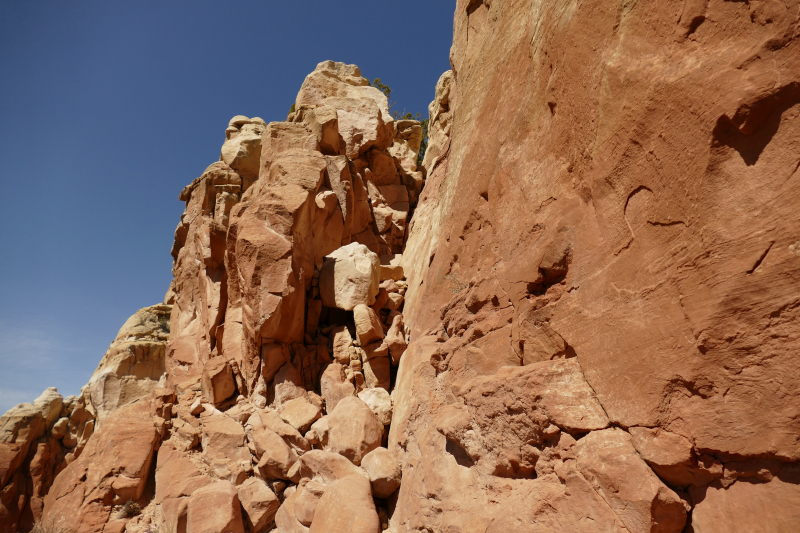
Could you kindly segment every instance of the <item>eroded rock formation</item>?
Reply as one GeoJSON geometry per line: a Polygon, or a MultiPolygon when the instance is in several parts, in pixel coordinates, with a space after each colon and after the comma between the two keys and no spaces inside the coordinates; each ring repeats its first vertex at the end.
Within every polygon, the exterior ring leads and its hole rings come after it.
{"type": "Polygon", "coordinates": [[[800,67],[797,2],[574,3],[458,0],[450,72],[440,80],[431,113],[431,149],[426,156],[428,179],[413,219],[403,261],[409,285],[403,315],[412,340],[399,366],[389,447],[402,457],[403,475],[391,531],[683,531],[749,531],[797,530],[800,395],[798,391],[798,223],[793,192],[800,178],[800,67]]]}
{"type": "Polygon", "coordinates": [[[709,2],[678,5],[457,0],[451,65],[434,88],[428,149],[421,167],[416,166],[422,130],[416,121],[393,120],[385,95],[368,84],[355,66],[326,61],[307,77],[285,123],[237,116],[228,124],[219,159],[179,194],[186,205],[172,248],[174,278],[163,304],[141,310],[127,322],[79,398],[62,399],[54,389],[6,413],[0,422],[1,529],[29,532],[34,522],[56,524],[66,532],[308,533],[707,532],[800,530],[800,399],[797,373],[800,246],[793,193],[800,175],[800,56],[797,49],[799,4],[709,2]]]}

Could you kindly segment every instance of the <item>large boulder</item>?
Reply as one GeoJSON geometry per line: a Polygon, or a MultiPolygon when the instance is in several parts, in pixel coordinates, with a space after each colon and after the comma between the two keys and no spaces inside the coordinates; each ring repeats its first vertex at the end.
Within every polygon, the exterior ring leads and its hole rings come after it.
{"type": "Polygon", "coordinates": [[[220,480],[195,491],[189,500],[187,526],[186,533],[244,533],[245,529],[242,518],[240,500],[235,486],[230,482],[220,480]]]}
{"type": "Polygon", "coordinates": [[[359,475],[369,477],[366,472],[341,455],[333,452],[321,450],[311,450],[303,455],[300,459],[302,466],[300,471],[302,475],[325,485],[329,485],[335,481],[351,475],[359,475]]]}
{"type": "Polygon", "coordinates": [[[289,473],[292,467],[298,460],[298,455],[277,433],[265,427],[263,427],[258,430],[254,431],[252,436],[258,460],[257,473],[264,479],[290,479],[289,473]]]}
{"type": "Polygon", "coordinates": [[[294,505],[295,516],[300,523],[305,526],[311,526],[315,513],[321,497],[324,494],[326,487],[318,482],[310,481],[298,489],[298,494],[295,500],[294,505]]]}
{"type": "Polygon", "coordinates": [[[242,116],[232,118],[226,133],[226,140],[221,149],[220,159],[238,172],[245,182],[245,189],[258,178],[261,153],[261,137],[266,128],[266,124],[261,118],[248,119],[242,116]]]}
{"type": "Polygon", "coordinates": [[[308,533],[377,533],[381,531],[380,522],[371,493],[371,488],[369,480],[359,475],[345,477],[328,485],[315,510],[314,519],[308,533]]]}
{"type": "Polygon", "coordinates": [[[383,339],[384,334],[380,320],[377,314],[372,308],[362,303],[357,305],[353,308],[353,312],[355,327],[358,339],[363,348],[375,341],[383,339]]]}
{"type": "Polygon", "coordinates": [[[248,479],[237,487],[239,499],[246,514],[249,529],[253,533],[261,533],[265,532],[268,525],[272,523],[280,506],[280,501],[273,491],[269,488],[265,482],[254,477],[248,479]]]}
{"type": "Polygon", "coordinates": [[[231,397],[236,390],[236,386],[229,363],[223,357],[217,357],[206,362],[203,370],[201,383],[203,396],[206,401],[214,405],[218,405],[231,397]]]}
{"type": "Polygon", "coordinates": [[[245,445],[246,435],[242,426],[232,418],[224,414],[218,412],[202,418],[202,441],[203,457],[209,465],[214,476],[221,479],[226,479],[237,484],[244,480],[252,470],[251,465],[250,453],[245,445]]]}
{"type": "Polygon", "coordinates": [[[390,394],[383,388],[378,387],[374,388],[368,388],[358,393],[358,398],[367,404],[379,422],[385,426],[391,424],[392,414],[392,400],[390,394]]]}
{"type": "Polygon", "coordinates": [[[328,365],[320,378],[320,382],[321,394],[325,402],[326,413],[331,413],[341,399],[355,395],[355,388],[352,382],[346,380],[345,368],[342,364],[335,362],[328,365]]]}
{"type": "Polygon", "coordinates": [[[328,446],[331,451],[341,454],[358,466],[365,455],[380,445],[383,434],[383,425],[377,419],[368,405],[358,397],[347,397],[338,402],[335,409],[327,416],[329,427],[328,446]]]}
{"type": "Polygon", "coordinates": [[[301,397],[289,401],[284,404],[280,414],[282,419],[301,433],[305,433],[311,425],[311,424],[322,416],[322,411],[321,407],[313,404],[305,397],[301,397]]]}
{"type": "Polygon", "coordinates": [[[402,474],[399,462],[394,454],[386,448],[379,447],[364,456],[362,460],[361,467],[366,471],[369,476],[371,483],[373,495],[378,498],[387,498],[400,487],[402,474]]]}
{"type": "Polygon", "coordinates": [[[352,243],[336,250],[324,258],[319,284],[321,297],[325,306],[351,311],[359,304],[371,305],[374,301],[379,289],[380,279],[380,264],[378,256],[369,250],[366,246],[356,243],[352,243]]]}

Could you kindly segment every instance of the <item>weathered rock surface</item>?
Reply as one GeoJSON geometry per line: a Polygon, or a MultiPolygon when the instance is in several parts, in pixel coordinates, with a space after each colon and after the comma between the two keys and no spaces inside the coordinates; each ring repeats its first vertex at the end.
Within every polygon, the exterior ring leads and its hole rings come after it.
{"type": "MultiPolygon", "coordinates": [[[[755,495],[773,490],[765,478],[798,461],[797,420],[800,405],[793,354],[797,351],[796,317],[797,239],[791,185],[797,178],[800,64],[797,53],[797,7],[740,6],[724,3],[622,7],[603,2],[563,9],[551,3],[460,0],[456,3],[452,71],[441,78],[431,110],[431,136],[425,162],[428,178],[412,220],[402,263],[408,284],[402,316],[411,341],[398,366],[389,447],[400,454],[404,474],[391,524],[392,531],[581,530],[579,513],[598,531],[641,530],[682,531],[684,504],[703,519],[702,502],[676,496],[655,474],[685,495],[686,486],[706,488],[712,499],[741,483],[741,475],[760,472],[761,483],[742,483],[777,521],[792,521],[792,513],[755,495]],[[537,397],[542,433],[534,436],[535,420],[503,425],[526,412],[524,396],[492,404],[502,385],[474,407],[472,380],[508,378],[506,367],[549,365],[563,361],[577,365],[584,379],[554,386],[568,413],[587,390],[598,409],[574,411],[579,417],[565,424],[537,397]],[[497,414],[498,427],[512,429],[507,449],[480,425],[480,409],[497,414]],[[499,496],[489,471],[519,475],[532,468],[537,478],[516,478],[514,488],[499,496]],[[602,473],[574,466],[576,447],[582,457],[604,457],[602,473]],[[571,425],[582,418],[599,422],[583,429],[571,425]],[[522,508],[531,493],[542,504],[522,508]]],[[[719,513],[709,520],[719,529],[736,530],[736,516],[719,513]]]]}
{"type": "Polygon", "coordinates": [[[255,533],[267,531],[267,526],[274,521],[274,518],[280,506],[280,502],[278,498],[270,488],[262,481],[256,478],[250,478],[237,487],[239,499],[246,514],[250,530],[255,533]]]}
{"type": "Polygon", "coordinates": [[[797,366],[798,219],[795,214],[800,138],[800,64],[797,1],[619,5],[603,1],[577,6],[527,1],[457,0],[450,70],[437,83],[430,111],[430,136],[422,169],[417,164],[422,128],[415,120],[393,120],[386,97],[352,65],[325,61],[305,79],[286,123],[236,116],[229,122],[219,159],[180,193],[185,206],[172,248],[174,278],[163,304],[141,310],[125,324],[81,396],[63,399],[54,389],[0,419],[0,528],[29,532],[35,521],[63,518],[66,532],[139,532],[147,527],[192,531],[367,532],[640,532],[797,531],[800,399],[797,366]]]}
{"type": "Polygon", "coordinates": [[[377,533],[381,531],[379,518],[372,497],[369,480],[359,475],[345,477],[332,483],[327,487],[315,510],[314,519],[309,530],[310,533],[325,533],[334,531],[345,533],[377,533]]]}
{"type": "Polygon", "coordinates": [[[392,495],[399,486],[401,482],[402,472],[399,463],[393,453],[383,447],[379,447],[364,456],[361,465],[369,476],[374,496],[378,498],[387,498],[392,495]]]}
{"type": "Polygon", "coordinates": [[[217,481],[194,492],[189,500],[186,533],[216,533],[220,532],[241,533],[245,531],[241,513],[239,496],[234,485],[227,481],[217,481]]]}
{"type": "Polygon", "coordinates": [[[64,530],[70,532],[87,532],[100,530],[110,517],[112,505],[120,505],[132,500],[138,500],[144,491],[159,435],[153,422],[149,402],[137,402],[119,409],[110,416],[101,430],[92,437],[81,455],[58,475],[45,499],[42,520],[63,523],[64,530]]]}
{"type": "Polygon", "coordinates": [[[324,305],[350,311],[359,305],[372,305],[378,292],[380,280],[380,264],[378,256],[370,251],[366,246],[355,242],[334,251],[325,257],[320,276],[320,291],[322,299],[324,305]]]}
{"type": "Polygon", "coordinates": [[[331,414],[327,416],[329,425],[328,448],[332,451],[342,455],[348,459],[356,465],[360,464],[362,457],[380,445],[383,433],[383,426],[377,419],[368,405],[358,397],[348,397],[341,400],[331,414]]]}

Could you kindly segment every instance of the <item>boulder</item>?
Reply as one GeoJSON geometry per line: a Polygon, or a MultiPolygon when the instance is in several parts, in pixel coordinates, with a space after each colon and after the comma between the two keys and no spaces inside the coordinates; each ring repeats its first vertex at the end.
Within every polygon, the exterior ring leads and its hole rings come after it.
{"type": "Polygon", "coordinates": [[[197,490],[193,493],[189,500],[186,533],[244,533],[245,529],[242,518],[240,500],[235,486],[230,482],[220,480],[197,490]]]}
{"type": "Polygon", "coordinates": [[[377,419],[368,405],[357,397],[349,397],[341,400],[331,414],[327,417],[329,426],[328,447],[331,451],[341,454],[355,464],[359,465],[364,455],[380,445],[383,434],[383,426],[377,419]]]}
{"type": "Polygon", "coordinates": [[[358,398],[368,405],[378,421],[385,426],[391,424],[392,414],[392,399],[388,392],[384,388],[377,387],[373,388],[367,388],[358,393],[358,398]]]}
{"type": "Polygon", "coordinates": [[[32,403],[42,414],[47,428],[51,428],[57,420],[61,417],[63,398],[58,392],[55,387],[49,387],[32,403]]]}
{"type": "Polygon", "coordinates": [[[628,434],[620,429],[613,428],[601,431],[593,431],[579,441],[576,447],[577,466],[581,473],[592,485],[614,511],[630,533],[642,533],[655,531],[676,532],[682,531],[686,521],[686,510],[681,499],[658,478],[637,453],[628,434]]]}
{"type": "Polygon", "coordinates": [[[227,164],[241,176],[245,182],[245,189],[258,178],[261,153],[261,138],[266,126],[262,122],[251,122],[248,118],[248,122],[241,122],[233,126],[228,134],[228,138],[222,146],[220,160],[227,164]]]}
{"type": "Polygon", "coordinates": [[[300,397],[289,401],[284,404],[280,414],[281,418],[301,433],[305,433],[311,425],[311,424],[322,416],[322,412],[321,408],[311,403],[305,398],[300,397]]]}
{"type": "Polygon", "coordinates": [[[324,447],[327,446],[329,431],[328,420],[327,416],[324,416],[312,424],[310,431],[315,435],[317,439],[319,444],[324,447]]]}
{"type": "Polygon", "coordinates": [[[280,501],[273,491],[269,488],[265,482],[254,477],[248,479],[237,487],[238,495],[248,521],[249,531],[253,533],[263,533],[267,531],[267,526],[274,521],[275,516],[280,506],[280,501]]]}
{"type": "Polygon", "coordinates": [[[252,470],[250,454],[245,445],[246,435],[242,426],[232,418],[224,414],[216,412],[202,418],[202,435],[201,439],[204,459],[210,466],[214,476],[220,479],[226,479],[237,484],[244,480],[252,470]]]}
{"type": "Polygon", "coordinates": [[[298,459],[297,453],[275,432],[265,427],[263,427],[252,432],[253,441],[256,451],[256,455],[259,459],[257,467],[258,474],[264,479],[290,479],[289,472],[298,459]]]}
{"type": "Polygon", "coordinates": [[[328,485],[339,479],[353,475],[360,475],[364,477],[368,477],[366,472],[341,455],[333,452],[320,450],[311,450],[303,455],[300,460],[302,464],[301,473],[305,476],[324,485],[328,485]]]}
{"type": "Polygon", "coordinates": [[[399,462],[393,453],[387,449],[382,447],[378,447],[364,456],[362,460],[361,467],[366,471],[369,476],[374,497],[379,498],[387,498],[399,488],[401,482],[402,472],[399,462]]]}
{"type": "Polygon", "coordinates": [[[353,344],[353,339],[347,327],[343,325],[337,326],[332,330],[333,344],[332,342],[333,356],[335,361],[343,365],[349,365],[350,355],[350,348],[353,344]]]}
{"type": "Polygon", "coordinates": [[[275,375],[273,380],[275,392],[274,406],[280,410],[288,401],[299,398],[307,398],[306,390],[303,386],[303,382],[300,373],[294,365],[290,362],[286,362],[275,375]]]}
{"type": "MultiPolygon", "coordinates": [[[[391,255],[384,255],[380,256],[380,265],[381,263],[380,278],[381,281],[388,280],[401,280],[405,278],[402,263],[403,258],[401,254],[393,254],[391,255]]],[[[404,201],[408,202],[407,197],[404,201]]],[[[402,191],[405,191],[404,186],[402,191]]]]}
{"type": "Polygon", "coordinates": [[[286,443],[299,452],[310,450],[309,444],[295,428],[285,422],[276,411],[268,410],[258,410],[258,416],[250,419],[253,428],[256,429],[262,426],[278,434],[286,443]]]}
{"type": "Polygon", "coordinates": [[[353,312],[356,331],[358,339],[362,347],[364,347],[375,341],[383,339],[384,335],[383,329],[380,320],[374,310],[373,310],[365,304],[359,304],[354,307],[353,312]]]}
{"type": "Polygon", "coordinates": [[[299,491],[290,492],[288,487],[284,494],[285,498],[275,517],[275,523],[278,533],[308,533],[309,529],[298,521],[295,515],[295,502],[299,496],[299,491]]]}
{"type": "Polygon", "coordinates": [[[316,509],[320,499],[325,491],[326,486],[314,481],[310,481],[298,490],[298,494],[294,502],[295,517],[303,526],[310,526],[313,520],[316,509]]]}
{"type": "Polygon", "coordinates": [[[422,126],[418,121],[404,119],[396,121],[396,133],[392,145],[388,150],[389,154],[394,158],[399,161],[402,168],[406,173],[414,173],[417,169],[417,161],[423,135],[422,126]]]}
{"type": "MultiPolygon", "coordinates": [[[[345,374],[345,366],[337,362],[328,365],[320,378],[320,390],[325,402],[326,413],[331,413],[341,399],[355,395],[355,388],[352,382],[348,381],[345,374]]],[[[349,366],[349,354],[348,356],[348,368],[349,366]]]]}
{"type": "Polygon", "coordinates": [[[390,388],[391,368],[391,362],[389,357],[376,357],[363,362],[363,371],[366,388],[381,388],[386,389],[390,388]]]}
{"type": "Polygon", "coordinates": [[[227,360],[222,357],[215,357],[207,362],[204,366],[201,380],[202,394],[205,401],[214,405],[219,405],[233,395],[236,390],[236,386],[231,368],[227,360]]]}
{"type": "Polygon", "coordinates": [[[692,443],[683,436],[658,428],[631,427],[629,431],[633,445],[641,456],[656,473],[662,479],[673,487],[682,487],[690,485],[703,486],[722,476],[723,470],[721,463],[713,457],[706,455],[694,456],[692,443]]]}
{"type": "Polygon", "coordinates": [[[379,288],[379,270],[380,266],[378,256],[370,251],[367,247],[357,243],[352,243],[338,249],[325,257],[321,271],[319,285],[321,297],[325,306],[351,311],[359,304],[369,305],[373,303],[379,288]]]}
{"type": "Polygon", "coordinates": [[[380,521],[372,498],[370,482],[362,476],[355,475],[343,478],[328,485],[315,510],[314,519],[308,533],[327,533],[331,532],[344,533],[379,533],[381,529],[380,521]]]}
{"type": "Polygon", "coordinates": [[[393,365],[399,365],[400,360],[407,347],[404,331],[403,319],[402,315],[397,315],[392,320],[390,327],[386,334],[385,341],[388,346],[393,365]]]}

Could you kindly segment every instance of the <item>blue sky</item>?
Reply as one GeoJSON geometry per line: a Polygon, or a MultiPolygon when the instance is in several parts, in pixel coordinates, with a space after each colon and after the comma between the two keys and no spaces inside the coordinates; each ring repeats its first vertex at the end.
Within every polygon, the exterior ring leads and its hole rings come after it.
{"type": "Polygon", "coordinates": [[[397,109],[426,113],[439,75],[448,68],[455,0],[405,0],[399,3],[362,0],[273,2],[224,0],[88,1],[0,0],[0,182],[4,192],[0,206],[0,401],[0,414],[19,402],[32,401],[45,387],[56,386],[64,395],[76,394],[89,377],[124,321],[139,308],[161,301],[170,281],[172,235],[183,208],[177,193],[218,157],[228,120],[235,115],[260,116],[268,122],[284,119],[303,80],[318,62],[329,59],[357,64],[369,79],[379,77],[390,86],[397,109]]]}

